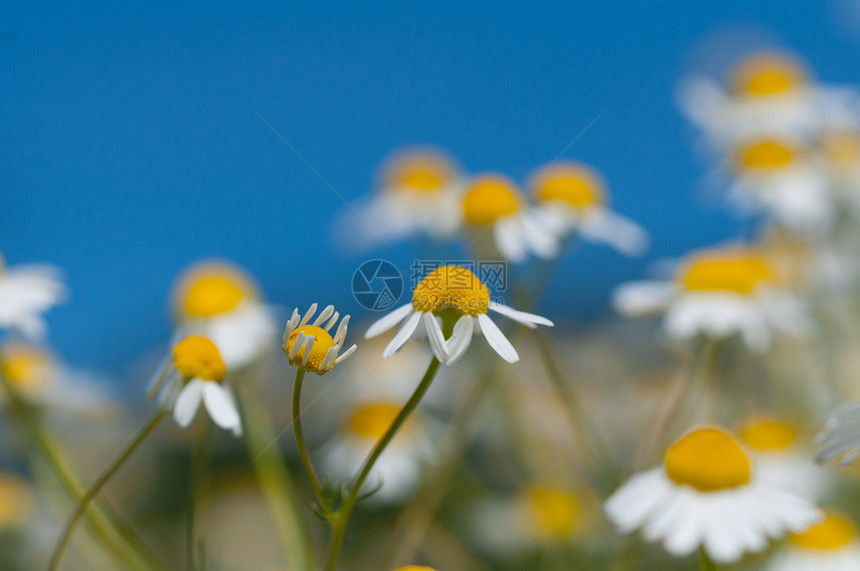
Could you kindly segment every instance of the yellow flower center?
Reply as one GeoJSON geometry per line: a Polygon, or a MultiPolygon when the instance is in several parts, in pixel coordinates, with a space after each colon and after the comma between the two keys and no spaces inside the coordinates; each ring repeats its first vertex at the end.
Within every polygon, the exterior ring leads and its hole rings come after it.
{"type": "Polygon", "coordinates": [[[3,347],[0,351],[0,373],[21,392],[29,397],[44,393],[50,383],[53,360],[49,354],[39,348],[22,344],[11,344],[3,347]]]}
{"type": "Polygon", "coordinates": [[[795,443],[798,436],[796,428],[790,424],[777,420],[770,419],[751,422],[744,425],[740,432],[741,438],[750,448],[761,451],[775,451],[787,449],[795,443]]]}
{"type": "Polygon", "coordinates": [[[592,169],[584,165],[570,164],[551,165],[539,171],[532,182],[532,192],[539,201],[562,201],[579,210],[583,210],[587,208],[604,202],[603,184],[600,175],[592,169]]]}
{"type": "Polygon", "coordinates": [[[565,490],[551,487],[535,487],[525,492],[525,499],[529,514],[537,528],[540,532],[554,539],[561,539],[569,537],[575,530],[579,522],[580,510],[579,503],[574,495],[565,490]]]}
{"type": "Polygon", "coordinates": [[[424,566],[408,565],[410,566],[406,566],[393,570],[396,571],[436,571],[435,569],[428,567],[424,566]]]}
{"type": "Polygon", "coordinates": [[[479,177],[472,182],[462,199],[463,213],[467,223],[478,225],[489,225],[501,218],[512,215],[518,211],[520,199],[519,194],[513,182],[503,176],[490,174],[479,177]]]}
{"type": "Polygon", "coordinates": [[[684,289],[690,291],[716,291],[740,294],[750,294],[760,285],[766,282],[775,281],[777,276],[774,268],[764,257],[754,252],[742,250],[727,250],[706,252],[694,255],[682,268],[677,279],[684,289]]]}
{"type": "Polygon", "coordinates": [[[737,149],[735,158],[738,170],[743,171],[774,171],[785,167],[793,162],[797,154],[797,150],[783,142],[775,140],[762,140],[742,145],[737,149]]]}
{"type": "Polygon", "coordinates": [[[314,340],[308,360],[306,364],[302,365],[307,345],[303,346],[290,361],[293,365],[300,366],[316,372],[325,372],[320,370],[323,361],[327,353],[334,345],[333,337],[324,329],[320,327],[312,325],[305,325],[294,330],[290,335],[284,348],[285,353],[289,355],[300,332],[308,336],[312,336],[314,340]]]}
{"type": "Polygon", "coordinates": [[[181,277],[175,290],[174,297],[175,308],[180,317],[209,318],[233,311],[242,301],[257,299],[257,289],[253,281],[238,268],[224,262],[204,262],[189,269],[181,277]]]}
{"type": "Polygon", "coordinates": [[[376,402],[359,406],[353,410],[346,420],[345,429],[348,433],[356,435],[366,439],[377,440],[382,437],[392,424],[401,409],[400,405],[388,402],[376,402]]]}
{"type": "Polygon", "coordinates": [[[729,434],[718,428],[703,428],[688,433],[669,447],[664,459],[666,472],[670,479],[680,485],[687,485],[703,492],[710,492],[737,487],[747,484],[751,478],[751,467],[749,458],[735,439],[729,434]]]}
{"type": "Polygon", "coordinates": [[[438,313],[450,309],[463,314],[476,315],[487,312],[490,300],[489,291],[476,275],[466,268],[459,266],[443,266],[428,274],[416,287],[413,294],[413,306],[417,311],[438,313]]]}
{"type": "Polygon", "coordinates": [[[0,526],[5,526],[23,523],[30,517],[34,508],[34,499],[30,488],[25,480],[14,474],[4,472],[0,477],[0,526]]]}
{"type": "Polygon", "coordinates": [[[822,138],[821,143],[826,159],[834,166],[841,169],[855,168],[860,166],[860,135],[853,133],[847,132],[845,133],[830,133],[822,138]]]}
{"type": "Polygon", "coordinates": [[[385,170],[383,177],[384,187],[390,189],[413,191],[420,193],[434,193],[450,185],[457,176],[455,166],[447,159],[441,155],[429,153],[413,153],[394,159],[385,170]]]}
{"type": "Polygon", "coordinates": [[[202,336],[189,336],[184,339],[173,348],[173,360],[176,367],[186,378],[196,378],[218,382],[222,380],[227,372],[226,366],[222,359],[219,351],[215,344],[207,338],[202,336]]]}
{"type": "Polygon", "coordinates": [[[857,538],[857,529],[854,523],[846,517],[838,513],[830,511],[825,514],[825,519],[802,533],[789,535],[789,541],[793,544],[804,548],[818,550],[835,550],[843,547],[857,538]]]}
{"type": "Polygon", "coordinates": [[[754,98],[771,96],[784,94],[806,83],[806,74],[797,62],[785,56],[776,54],[758,54],[744,60],[736,69],[732,78],[732,86],[735,93],[739,95],[754,98]]]}

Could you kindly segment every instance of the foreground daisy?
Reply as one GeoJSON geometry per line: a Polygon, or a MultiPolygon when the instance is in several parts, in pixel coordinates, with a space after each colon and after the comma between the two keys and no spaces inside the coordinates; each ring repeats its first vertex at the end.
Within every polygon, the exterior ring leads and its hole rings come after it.
{"type": "Polygon", "coordinates": [[[332,338],[330,331],[340,318],[333,305],[326,306],[311,325],[310,321],[316,311],[318,305],[314,302],[302,318],[295,308],[285,329],[282,346],[291,364],[321,375],[329,371],[336,365],[348,358],[358,348],[355,344],[340,354],[346,335],[350,315],[345,315],[332,338]]]}
{"type": "Polygon", "coordinates": [[[608,207],[604,178],[594,169],[587,165],[570,161],[552,162],[539,169],[530,180],[529,187],[538,205],[537,209],[545,223],[562,234],[568,234],[575,231],[586,240],[606,243],[629,255],[639,255],[647,248],[648,238],[644,230],[632,221],[613,212],[608,207]]]}
{"type": "Polygon", "coordinates": [[[147,391],[150,395],[160,391],[159,401],[165,410],[172,411],[176,423],[183,428],[187,428],[193,420],[202,402],[211,418],[220,427],[232,431],[237,437],[243,433],[237,404],[233,393],[224,380],[227,373],[227,368],[216,345],[210,340],[201,336],[190,336],[181,340],[172,350],[172,359],[165,363],[150,383],[147,391]]]}
{"type": "Polygon", "coordinates": [[[560,249],[559,240],[553,229],[549,228],[534,209],[529,206],[513,182],[503,175],[492,173],[477,176],[469,182],[462,197],[462,210],[464,220],[476,231],[478,239],[488,232],[492,232],[496,249],[504,258],[513,262],[522,262],[530,253],[544,259],[556,257],[560,249]]]}
{"type": "Polygon", "coordinates": [[[770,561],[766,567],[767,571],[854,571],[860,568],[860,541],[858,541],[858,530],[854,523],[844,515],[834,511],[827,511],[823,520],[803,532],[790,534],[786,545],[770,561]]]}
{"type": "Polygon", "coordinates": [[[6,268],[2,255],[0,255],[0,328],[14,332],[32,340],[39,340],[45,336],[46,327],[42,314],[66,299],[66,289],[60,278],[60,269],[46,264],[25,264],[6,268]]]}
{"type": "Polygon", "coordinates": [[[415,149],[398,152],[384,161],[381,168],[377,193],[366,207],[359,212],[364,220],[352,221],[349,226],[358,230],[360,235],[371,241],[400,238],[415,234],[428,235],[435,238],[449,237],[458,229],[461,219],[458,197],[462,184],[462,176],[458,165],[444,152],[433,149],[415,149]]]}
{"type": "Polygon", "coordinates": [[[642,281],[621,285],[613,294],[613,304],[620,313],[630,316],[642,316],[665,311],[664,325],[669,335],[674,338],[688,340],[701,334],[719,340],[739,333],[751,351],[762,352],[769,347],[774,333],[779,331],[799,336],[809,329],[808,319],[800,302],[782,288],[777,270],[763,254],[741,246],[701,251],[684,259],[673,281],[642,281]]]}
{"type": "Polygon", "coordinates": [[[622,534],[640,528],[646,540],[662,542],[667,551],[676,556],[684,556],[692,553],[701,545],[716,563],[729,563],[739,560],[745,552],[762,552],[768,545],[768,539],[781,537],[786,531],[802,531],[820,519],[821,513],[806,499],[762,482],[749,456],[730,434],[718,427],[702,427],[690,431],[669,447],[665,454],[663,466],[635,475],[608,499],[604,506],[606,514],[622,534]]]}
{"type": "Polygon", "coordinates": [[[236,265],[222,261],[206,261],[194,265],[183,273],[174,289],[173,300],[174,311],[180,332],[185,335],[196,334],[205,336],[214,342],[231,370],[248,365],[264,352],[275,347],[277,327],[272,309],[262,302],[258,286],[250,276],[236,265]]]}
{"type": "Polygon", "coordinates": [[[745,422],[739,432],[740,438],[751,452],[762,480],[777,487],[802,494],[813,499],[818,499],[829,482],[828,474],[824,469],[813,462],[808,450],[802,444],[797,427],[790,423],[774,418],[762,417],[745,422]]]}
{"type": "MultiPolygon", "coordinates": [[[[372,497],[376,503],[392,503],[401,501],[410,496],[420,482],[424,464],[431,455],[433,448],[432,431],[419,414],[415,413],[406,422],[374,466],[367,480],[364,493],[381,484],[380,488],[372,497]]],[[[357,403],[348,410],[338,432],[324,451],[323,464],[325,471],[338,480],[349,481],[358,472],[370,451],[392,424],[402,407],[400,402],[379,400],[357,403]]]]}
{"type": "Polygon", "coordinates": [[[371,338],[381,334],[405,320],[398,332],[383,352],[383,357],[388,358],[400,349],[415,333],[421,323],[426,331],[433,352],[438,360],[448,365],[456,363],[465,353],[476,330],[482,333],[491,347],[504,359],[511,363],[519,361],[519,355],[508,340],[486,313],[491,310],[506,316],[530,328],[540,325],[553,326],[552,322],[546,318],[512,309],[503,304],[491,300],[489,290],[470,269],[459,266],[443,266],[428,274],[414,290],[412,302],[393,311],[370,326],[364,338],[371,338]]]}
{"type": "Polygon", "coordinates": [[[860,454],[860,403],[853,403],[842,406],[831,413],[822,432],[816,438],[814,443],[820,447],[815,459],[818,463],[827,462],[835,458],[841,457],[840,463],[844,467],[850,465],[860,454]]]}

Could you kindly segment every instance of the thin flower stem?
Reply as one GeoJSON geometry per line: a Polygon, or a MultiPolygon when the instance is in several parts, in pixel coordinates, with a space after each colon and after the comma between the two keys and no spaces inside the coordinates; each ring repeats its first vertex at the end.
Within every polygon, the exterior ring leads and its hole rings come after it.
{"type": "Polygon", "coordinates": [[[338,511],[337,516],[333,521],[333,532],[326,569],[328,571],[333,571],[339,555],[349,518],[358,498],[360,490],[379,457],[420,402],[429,388],[438,369],[440,362],[434,357],[431,361],[422,379],[387,431],[376,444],[365,461],[363,467],[351,489],[338,511]]]}
{"type": "Polygon", "coordinates": [[[164,410],[159,410],[146,422],[130,440],[120,453],[114,458],[90,486],[83,495],[79,501],[74,512],[64,527],[51,559],[49,570],[54,571],[58,569],[65,549],[77,524],[91,502],[102,488],[123,465],[140,445],[153,431],[165,416],[164,410]]]}
{"type": "Polygon", "coordinates": [[[247,386],[242,393],[242,402],[246,444],[263,492],[268,499],[267,503],[280,537],[288,569],[313,571],[317,568],[306,523],[301,516],[295,492],[295,485],[289,473],[277,442],[267,410],[262,404],[251,386],[247,386]]]}
{"type": "Polygon", "coordinates": [[[699,549],[700,559],[700,571],[717,571],[718,567],[717,566],[707,553],[703,546],[699,549]]]}
{"type": "MultiPolygon", "coordinates": [[[[68,494],[76,501],[81,498],[85,489],[63,451],[59,442],[40,419],[38,412],[17,390],[6,378],[0,375],[0,382],[9,397],[11,404],[18,414],[41,454],[68,494]]],[[[127,524],[121,521],[116,514],[108,515],[99,505],[93,504],[88,509],[85,514],[94,531],[107,548],[135,569],[143,570],[152,569],[164,569],[164,566],[127,524]]]]}
{"type": "Polygon", "coordinates": [[[306,371],[301,367],[297,367],[292,396],[292,419],[295,436],[301,460],[305,471],[312,486],[315,497],[320,507],[328,515],[330,507],[326,501],[317,475],[312,463],[308,450],[301,422],[301,413],[300,402],[303,379],[306,371]]]}

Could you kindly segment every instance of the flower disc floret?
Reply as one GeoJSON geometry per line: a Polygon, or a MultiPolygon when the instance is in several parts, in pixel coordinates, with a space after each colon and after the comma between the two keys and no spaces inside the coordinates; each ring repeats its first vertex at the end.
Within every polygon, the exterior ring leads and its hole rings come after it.
{"type": "Polygon", "coordinates": [[[525,497],[529,513],[534,523],[542,533],[557,538],[569,537],[574,531],[579,523],[580,511],[579,503],[574,495],[566,491],[552,487],[535,487],[527,491],[525,497]]]}
{"type": "Polygon", "coordinates": [[[767,419],[748,423],[743,426],[740,432],[741,439],[752,449],[762,451],[773,451],[784,450],[792,446],[797,440],[798,435],[797,430],[792,424],[773,419],[767,419]]]}
{"type": "Polygon", "coordinates": [[[476,225],[490,225],[500,219],[517,213],[520,207],[520,196],[513,182],[501,175],[484,175],[472,181],[462,199],[463,214],[467,222],[476,225]]]}
{"type": "Polygon", "coordinates": [[[802,533],[790,534],[789,541],[793,544],[807,549],[818,550],[834,550],[842,548],[857,539],[857,529],[854,523],[846,517],[837,512],[827,512],[823,520],[802,533]]]}
{"type": "Polygon", "coordinates": [[[724,291],[743,295],[753,293],[755,289],[764,283],[775,280],[776,276],[775,270],[766,258],[754,252],[742,251],[725,251],[721,252],[708,252],[695,255],[683,266],[678,278],[683,289],[690,291],[724,291]]]}
{"type": "Polygon", "coordinates": [[[393,159],[387,167],[383,175],[384,188],[390,189],[432,194],[448,187],[456,178],[456,168],[448,159],[441,155],[433,153],[420,152],[407,154],[393,159]]]}
{"type": "Polygon", "coordinates": [[[671,480],[680,485],[687,485],[702,492],[711,492],[743,486],[751,481],[751,463],[747,454],[732,436],[718,428],[702,428],[690,432],[671,445],[666,453],[664,462],[667,475],[671,480]]]}
{"type": "Polygon", "coordinates": [[[313,338],[313,342],[307,360],[304,359],[308,344],[303,345],[290,359],[291,364],[313,370],[320,369],[325,358],[328,352],[334,345],[334,341],[329,332],[319,326],[311,325],[304,325],[294,330],[290,335],[285,346],[285,350],[288,355],[292,352],[293,347],[299,335],[302,334],[313,338]]]}
{"type": "Polygon", "coordinates": [[[593,206],[603,204],[605,197],[603,189],[604,185],[599,174],[591,168],[584,165],[563,164],[561,165],[551,165],[538,172],[532,183],[532,192],[539,201],[559,201],[579,210],[583,210],[593,206]]]}
{"type": "Polygon", "coordinates": [[[738,147],[735,151],[735,159],[738,170],[742,172],[756,171],[761,172],[774,171],[785,168],[795,161],[799,153],[795,147],[787,142],[770,139],[765,139],[746,143],[738,147]]]}
{"type": "Polygon", "coordinates": [[[474,316],[488,312],[490,301],[489,290],[473,272],[466,268],[459,266],[443,266],[428,274],[416,287],[413,294],[413,306],[416,311],[438,313],[450,309],[460,313],[474,316]]]}
{"type": "Polygon", "coordinates": [[[376,440],[383,436],[393,423],[401,408],[398,404],[383,402],[374,402],[357,407],[346,419],[345,428],[347,432],[368,439],[376,440]]]}
{"type": "Polygon", "coordinates": [[[806,73],[799,63],[786,55],[778,54],[756,54],[746,59],[739,64],[734,72],[731,80],[733,91],[738,95],[752,98],[765,97],[785,94],[805,84],[807,80],[806,73]]]}
{"type": "Polygon", "coordinates": [[[173,360],[177,370],[187,378],[196,378],[204,380],[219,382],[226,376],[227,369],[218,349],[212,341],[202,336],[191,336],[185,338],[173,348],[173,360]]]}

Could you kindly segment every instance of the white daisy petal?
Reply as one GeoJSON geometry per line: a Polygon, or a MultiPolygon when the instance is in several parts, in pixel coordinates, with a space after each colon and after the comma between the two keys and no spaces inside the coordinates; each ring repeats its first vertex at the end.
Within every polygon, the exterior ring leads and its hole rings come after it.
{"type": "Polygon", "coordinates": [[[207,382],[199,379],[191,379],[180,392],[176,400],[174,408],[174,418],[178,425],[183,428],[187,428],[193,420],[200,405],[203,395],[203,386],[207,382]]]}
{"type": "Polygon", "coordinates": [[[462,358],[469,346],[473,335],[475,320],[471,315],[463,315],[455,324],[451,337],[448,341],[448,358],[446,365],[453,365],[462,358]]]}
{"type": "Polygon", "coordinates": [[[479,325],[487,341],[494,350],[504,359],[510,363],[518,362],[519,358],[518,353],[501,331],[489,317],[485,314],[479,314],[477,317],[479,325]]]}
{"type": "Polygon", "coordinates": [[[422,312],[412,310],[413,312],[405,322],[401,328],[383,352],[383,358],[389,358],[407,342],[415,331],[421,318],[422,312]]]}
{"type": "Polygon", "coordinates": [[[548,319],[537,315],[513,309],[503,304],[491,301],[489,305],[489,309],[506,316],[532,329],[537,325],[554,326],[554,323],[548,319]]]}
{"type": "Polygon", "coordinates": [[[404,305],[389,313],[372,324],[365,333],[365,339],[369,339],[387,331],[405,319],[413,310],[413,304],[411,303],[404,305]]]}
{"type": "Polygon", "coordinates": [[[226,429],[235,430],[241,426],[241,422],[236,405],[231,396],[218,382],[203,382],[203,400],[209,415],[215,423],[222,428],[226,429]]]}
{"type": "Polygon", "coordinates": [[[441,327],[433,314],[429,312],[423,314],[423,319],[429,342],[432,350],[437,359],[446,364],[449,357],[445,339],[441,327]]]}

